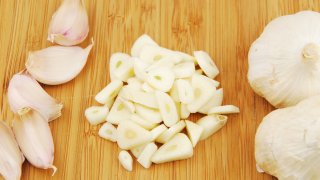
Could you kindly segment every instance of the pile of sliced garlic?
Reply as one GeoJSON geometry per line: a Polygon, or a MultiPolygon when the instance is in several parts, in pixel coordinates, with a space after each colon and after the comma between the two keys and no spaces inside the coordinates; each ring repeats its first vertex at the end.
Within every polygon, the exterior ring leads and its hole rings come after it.
{"type": "Polygon", "coordinates": [[[62,4],[52,18],[49,30],[49,40],[57,43],[63,46],[53,46],[37,51],[29,53],[26,65],[26,69],[14,75],[9,83],[8,90],[8,99],[10,107],[15,115],[10,128],[0,120],[0,134],[1,138],[0,149],[0,173],[6,179],[20,179],[22,162],[26,159],[34,166],[43,169],[53,169],[53,175],[57,169],[53,164],[54,158],[54,146],[51,131],[48,122],[49,122],[61,116],[61,112],[63,105],[49,95],[41,86],[38,82],[49,85],[56,85],[68,82],[76,77],[84,67],[93,44],[92,42],[86,49],[76,46],[71,46],[83,42],[87,36],[89,30],[87,14],[82,0],[64,0],[62,4]]]}
{"type": "Polygon", "coordinates": [[[240,109],[232,105],[222,106],[223,96],[223,88],[217,89],[220,83],[212,79],[220,73],[213,61],[207,53],[202,51],[194,51],[194,57],[184,53],[167,49],[160,46],[147,35],[143,35],[135,41],[131,50],[131,56],[124,53],[116,53],[111,55],[109,71],[111,82],[94,97],[96,101],[105,106],[93,106],[86,109],[85,115],[90,124],[95,125],[104,123],[99,131],[99,136],[112,142],[116,142],[122,150],[119,155],[120,164],[128,171],[132,171],[133,160],[128,150],[136,157],[138,162],[145,168],[149,168],[152,163],[162,163],[190,158],[193,154],[193,149],[199,141],[209,137],[225,125],[228,117],[222,114],[238,113],[240,109]],[[188,119],[191,113],[198,113],[207,114],[195,123],[188,119]],[[186,135],[182,132],[186,127],[186,135]]]}

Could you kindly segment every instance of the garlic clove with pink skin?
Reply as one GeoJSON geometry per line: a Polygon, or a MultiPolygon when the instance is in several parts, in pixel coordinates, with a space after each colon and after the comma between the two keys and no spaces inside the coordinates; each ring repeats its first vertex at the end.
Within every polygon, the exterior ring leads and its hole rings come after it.
{"type": "Polygon", "coordinates": [[[88,17],[83,0],[64,0],[59,8],[52,17],[49,27],[48,40],[64,46],[71,46],[79,44],[85,40],[89,32],[89,28],[88,17]]]}
{"type": "Polygon", "coordinates": [[[41,114],[36,111],[32,109],[26,108],[24,113],[13,120],[12,126],[14,134],[19,145],[21,150],[28,161],[34,166],[38,168],[45,169],[53,169],[53,176],[57,169],[53,164],[54,156],[54,147],[53,140],[50,128],[46,118],[44,118],[41,114]]]}
{"type": "Polygon", "coordinates": [[[85,65],[87,61],[88,56],[93,46],[93,40],[92,43],[85,48],[84,49],[80,47],[76,46],[69,47],[57,46],[53,46],[40,50],[29,53],[28,59],[26,63],[26,67],[29,73],[38,81],[44,84],[51,85],[57,85],[65,83],[73,79],[81,72],[85,65]]]}
{"type": "Polygon", "coordinates": [[[0,173],[5,179],[12,180],[19,180],[21,176],[21,168],[23,161],[24,163],[24,158],[20,150],[13,133],[12,132],[11,128],[8,127],[4,122],[0,121],[0,135],[1,139],[0,148],[0,173]]]}
{"type": "Polygon", "coordinates": [[[31,108],[36,110],[46,118],[50,121],[55,119],[61,116],[61,110],[63,107],[63,105],[49,95],[41,86],[38,82],[34,79],[25,71],[23,71],[13,76],[9,83],[8,90],[8,94],[7,94],[10,107],[12,111],[16,114],[23,115],[23,109],[27,108],[31,108]]]}

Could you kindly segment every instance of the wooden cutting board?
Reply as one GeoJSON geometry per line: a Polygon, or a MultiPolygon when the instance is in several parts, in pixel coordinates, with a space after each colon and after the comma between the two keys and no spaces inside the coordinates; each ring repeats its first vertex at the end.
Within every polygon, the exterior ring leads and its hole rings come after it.
{"type": "MultiPolygon", "coordinates": [[[[320,10],[320,4],[318,0],[179,0],[85,0],[90,20],[90,32],[89,37],[81,46],[87,46],[90,38],[94,38],[95,44],[85,68],[77,78],[68,83],[58,86],[43,86],[51,95],[62,101],[65,106],[62,117],[50,123],[55,145],[55,159],[54,163],[59,169],[54,177],[51,177],[51,171],[36,169],[26,161],[23,166],[22,179],[82,179],[86,180],[105,179],[159,179],[163,180],[192,179],[218,179],[244,180],[251,179],[272,179],[270,175],[260,174],[256,171],[254,156],[254,139],[256,129],[263,117],[273,109],[265,100],[253,93],[247,81],[247,53],[251,44],[259,35],[267,23],[275,17],[304,10],[320,10]],[[227,124],[223,129],[210,138],[198,144],[191,159],[158,165],[154,165],[149,169],[145,169],[135,162],[133,172],[127,172],[119,164],[117,158],[119,150],[116,144],[99,138],[97,134],[100,126],[91,126],[84,118],[84,110],[95,103],[92,97],[109,82],[108,67],[108,61],[111,54],[115,52],[130,52],[133,41],[143,33],[147,33],[157,41],[161,46],[190,53],[195,50],[205,50],[213,57],[221,72],[218,78],[224,90],[225,95],[224,104],[233,104],[240,107],[241,113],[237,115],[231,115],[227,124]]],[[[8,106],[6,95],[7,86],[12,75],[24,69],[27,52],[37,50],[53,45],[47,41],[47,31],[50,18],[59,5],[61,0],[0,0],[0,119],[9,121],[14,117],[8,106]]],[[[191,117],[192,121],[198,119],[200,115],[191,117]]]]}

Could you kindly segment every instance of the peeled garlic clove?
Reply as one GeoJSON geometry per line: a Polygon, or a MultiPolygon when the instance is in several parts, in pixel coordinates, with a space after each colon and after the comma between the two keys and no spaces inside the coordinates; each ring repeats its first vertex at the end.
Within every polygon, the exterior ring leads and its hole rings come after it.
{"type": "Polygon", "coordinates": [[[38,81],[44,84],[51,85],[57,85],[65,83],[73,79],[81,72],[85,65],[87,61],[88,56],[93,45],[93,43],[83,49],[80,47],[74,46],[70,47],[54,46],[49,47],[38,51],[30,52],[26,63],[26,67],[29,73],[38,81]]]}
{"type": "Polygon", "coordinates": [[[169,141],[163,145],[156,151],[152,157],[151,161],[157,164],[162,163],[178,160],[181,160],[186,159],[192,157],[193,153],[193,149],[192,144],[186,135],[182,133],[178,133],[169,141]]]}
{"type": "Polygon", "coordinates": [[[107,122],[100,128],[100,129],[98,133],[100,137],[104,138],[104,139],[114,142],[118,141],[117,140],[117,134],[116,129],[111,123],[107,122]]]}
{"type": "Polygon", "coordinates": [[[216,90],[216,86],[215,81],[206,77],[202,75],[200,75],[194,74],[192,77],[191,84],[193,88],[194,95],[194,99],[192,102],[188,103],[188,109],[191,113],[195,113],[213,97],[214,93],[216,90]]]}
{"type": "Polygon", "coordinates": [[[200,140],[202,140],[206,139],[222,128],[227,122],[227,116],[219,115],[209,115],[200,119],[195,123],[199,125],[202,127],[203,127],[203,131],[201,135],[200,140]]]}
{"type": "Polygon", "coordinates": [[[44,116],[44,117],[50,121],[55,119],[61,116],[61,110],[63,105],[53,98],[45,91],[43,89],[38,82],[31,77],[27,72],[24,71],[14,75],[10,81],[8,88],[8,99],[11,110],[16,114],[22,114],[24,108],[31,108],[36,110],[44,116]]]}
{"type": "Polygon", "coordinates": [[[85,111],[85,116],[88,121],[91,125],[97,125],[106,121],[106,118],[109,112],[109,108],[106,106],[94,106],[87,108],[85,111]]]}
{"type": "Polygon", "coordinates": [[[189,81],[182,79],[178,79],[177,81],[176,79],[178,92],[179,98],[181,103],[183,103],[187,104],[193,101],[194,99],[194,94],[193,89],[190,83],[189,82],[189,81]]]}
{"type": "Polygon", "coordinates": [[[204,131],[204,128],[201,126],[197,124],[187,120],[184,122],[186,123],[186,127],[189,138],[191,141],[193,145],[194,148],[198,142],[199,141],[203,131],[204,131]]]}
{"type": "Polygon", "coordinates": [[[121,165],[128,171],[132,171],[133,160],[131,156],[127,151],[123,150],[119,153],[118,159],[119,159],[121,165]]]}
{"type": "Polygon", "coordinates": [[[157,102],[158,103],[160,112],[163,119],[164,124],[169,127],[173,126],[175,124],[179,121],[179,117],[175,103],[169,95],[165,93],[157,90],[155,94],[157,102]]]}
{"type": "Polygon", "coordinates": [[[123,82],[119,80],[115,80],[110,83],[102,90],[95,96],[95,100],[100,103],[103,104],[105,104],[108,100],[113,99],[116,97],[123,86],[123,82]]]}
{"type": "Polygon", "coordinates": [[[151,123],[153,122],[144,119],[140,116],[136,114],[132,114],[130,120],[134,122],[142,127],[147,130],[151,130],[153,128],[158,124],[155,123],[151,123]]]}
{"type": "Polygon", "coordinates": [[[156,123],[161,123],[162,121],[162,117],[158,109],[155,109],[149,108],[145,106],[139,104],[135,104],[136,112],[139,115],[143,118],[151,122],[156,123]]]}
{"type": "Polygon", "coordinates": [[[248,56],[249,69],[248,70],[248,79],[251,86],[256,93],[263,97],[274,106],[278,108],[287,107],[295,105],[302,100],[315,95],[319,94],[320,90],[320,69],[318,68],[320,64],[320,32],[316,30],[319,26],[318,22],[320,21],[320,13],[311,11],[302,11],[295,14],[278,17],[269,23],[265,28],[263,32],[260,36],[251,46],[248,56]]]}
{"type": "Polygon", "coordinates": [[[208,114],[227,114],[238,113],[240,112],[239,108],[233,105],[223,105],[225,106],[220,106],[212,107],[208,112],[208,114]]]}
{"type": "Polygon", "coordinates": [[[24,158],[20,150],[13,133],[12,132],[12,131],[4,122],[0,121],[0,135],[1,139],[0,148],[0,174],[6,179],[11,180],[16,179],[20,179],[21,175],[21,169],[24,158]]]}
{"type": "Polygon", "coordinates": [[[118,125],[119,124],[121,120],[126,120],[130,119],[132,113],[130,111],[124,104],[125,103],[121,102],[120,97],[116,97],[118,98],[116,99],[106,118],[107,122],[111,123],[112,124],[118,125]]]}
{"type": "Polygon", "coordinates": [[[137,146],[131,149],[130,150],[131,153],[137,158],[138,158],[146,146],[148,144],[142,144],[144,145],[137,146]]]}
{"type": "Polygon", "coordinates": [[[115,53],[111,55],[110,59],[110,63],[109,68],[111,82],[112,81],[116,79],[126,82],[127,82],[128,79],[134,75],[134,73],[133,66],[134,62],[128,54],[122,53],[115,53]]]}
{"type": "Polygon", "coordinates": [[[221,88],[215,91],[213,97],[208,101],[210,102],[208,102],[198,110],[199,112],[204,114],[208,114],[208,112],[211,108],[219,106],[221,106],[223,101],[223,89],[221,88]]]}
{"type": "Polygon", "coordinates": [[[178,64],[173,67],[173,71],[175,75],[176,78],[188,78],[192,76],[195,72],[195,66],[193,62],[183,62],[178,64]]]}
{"type": "Polygon", "coordinates": [[[80,43],[85,40],[89,32],[88,16],[84,5],[84,1],[80,0],[64,0],[59,8],[52,17],[49,27],[48,40],[64,46],[72,46],[80,43]]]}
{"type": "Polygon", "coordinates": [[[162,143],[166,143],[167,142],[178,133],[182,131],[185,127],[186,125],[184,121],[181,121],[177,123],[168,129],[164,132],[157,138],[156,137],[156,142],[162,143]]]}
{"type": "Polygon", "coordinates": [[[148,73],[147,81],[150,86],[156,89],[164,92],[168,92],[171,88],[174,82],[175,77],[173,72],[170,68],[164,67],[160,67],[158,68],[153,70],[149,72],[148,73]]]}
{"type": "Polygon", "coordinates": [[[168,128],[163,124],[160,125],[156,127],[150,131],[152,135],[152,140],[150,141],[155,141],[161,134],[168,130],[168,128]]]}
{"type": "Polygon", "coordinates": [[[140,36],[134,43],[131,49],[131,55],[134,57],[138,57],[141,51],[142,47],[147,45],[150,46],[158,46],[158,44],[149,36],[145,34],[144,34],[140,36]]]}
{"type": "Polygon", "coordinates": [[[200,67],[209,78],[215,78],[219,73],[219,71],[217,67],[214,62],[209,55],[209,54],[203,51],[195,51],[194,53],[194,57],[195,57],[200,67]]]}
{"type": "Polygon", "coordinates": [[[146,147],[145,147],[140,155],[137,160],[144,168],[149,168],[151,165],[152,164],[151,159],[153,155],[157,150],[158,149],[157,145],[153,142],[148,144],[147,143],[146,147]]]}
{"type": "Polygon", "coordinates": [[[128,150],[143,144],[150,142],[152,138],[152,134],[151,133],[135,123],[131,121],[127,121],[123,120],[125,121],[120,121],[120,122],[117,128],[118,139],[117,140],[118,146],[122,149],[128,150]]]}
{"type": "Polygon", "coordinates": [[[20,148],[27,160],[34,166],[38,168],[45,169],[53,169],[53,175],[57,169],[53,164],[54,156],[54,147],[53,140],[51,132],[49,125],[47,121],[41,114],[34,110],[28,109],[22,116],[21,114],[19,118],[15,118],[12,125],[13,131],[20,148]]]}

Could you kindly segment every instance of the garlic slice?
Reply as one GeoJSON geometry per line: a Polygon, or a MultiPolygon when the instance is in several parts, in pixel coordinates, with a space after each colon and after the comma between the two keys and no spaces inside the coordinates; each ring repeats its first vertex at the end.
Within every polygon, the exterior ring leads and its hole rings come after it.
{"type": "Polygon", "coordinates": [[[111,99],[114,99],[116,97],[123,86],[123,82],[119,80],[115,80],[110,83],[102,90],[95,96],[95,100],[100,103],[103,104],[104,104],[111,99]]]}
{"type": "Polygon", "coordinates": [[[149,36],[145,34],[144,34],[140,36],[134,43],[131,49],[131,55],[134,57],[138,57],[140,55],[141,51],[141,50],[143,47],[144,46],[158,46],[158,44],[149,36]]]}
{"type": "Polygon", "coordinates": [[[85,116],[88,121],[91,125],[97,125],[106,121],[106,118],[109,112],[109,108],[106,106],[94,106],[87,108],[85,111],[85,116]]]}
{"type": "Polygon", "coordinates": [[[8,90],[8,99],[11,110],[16,114],[23,115],[24,109],[27,108],[31,108],[37,110],[44,117],[49,121],[53,120],[61,116],[61,110],[63,105],[53,98],[45,91],[43,89],[38,82],[31,77],[27,72],[24,71],[14,75],[9,83],[8,90]]]}
{"type": "Polygon", "coordinates": [[[192,87],[190,83],[189,82],[189,81],[182,79],[178,79],[177,81],[176,79],[178,92],[179,98],[181,103],[183,103],[187,104],[193,101],[194,99],[194,92],[192,87]]]}
{"type": "Polygon", "coordinates": [[[101,128],[100,128],[98,133],[100,137],[104,138],[104,139],[114,142],[118,141],[117,140],[117,131],[116,129],[111,123],[107,122],[103,124],[101,128]]]}
{"type": "Polygon", "coordinates": [[[110,73],[110,77],[111,81],[112,81],[117,79],[122,81],[127,82],[128,79],[134,75],[133,67],[134,61],[128,54],[122,53],[115,53],[111,55],[110,60],[109,69],[110,73]]]}
{"type": "Polygon", "coordinates": [[[132,171],[133,160],[131,156],[127,151],[123,150],[119,153],[118,159],[119,159],[121,165],[128,171],[132,171]]]}
{"type": "Polygon", "coordinates": [[[170,68],[166,67],[160,67],[158,68],[153,70],[149,72],[148,73],[147,81],[150,85],[152,87],[163,92],[168,92],[171,88],[174,82],[175,78],[173,71],[170,68]]]}
{"type": "Polygon", "coordinates": [[[151,122],[156,123],[161,123],[162,121],[162,117],[158,109],[155,109],[149,108],[145,106],[139,104],[135,104],[136,112],[139,115],[143,118],[151,122]]]}
{"type": "Polygon", "coordinates": [[[144,84],[143,82],[141,89],[146,92],[153,92],[156,90],[154,88],[149,85],[149,84],[145,82],[144,84]]]}
{"type": "Polygon", "coordinates": [[[151,164],[152,164],[151,159],[153,155],[157,150],[158,149],[157,145],[153,142],[148,144],[147,144],[140,155],[139,156],[137,160],[144,168],[150,168],[151,164]]]}
{"type": "Polygon", "coordinates": [[[120,97],[117,97],[115,101],[106,118],[107,122],[111,123],[112,124],[118,125],[122,120],[129,120],[131,116],[132,113],[130,111],[124,104],[120,99],[120,97]]]}
{"type": "Polygon", "coordinates": [[[177,109],[175,104],[171,97],[167,94],[163,92],[159,91],[156,91],[155,95],[159,108],[163,121],[166,126],[170,127],[177,123],[179,121],[179,117],[177,109]]]}
{"type": "Polygon", "coordinates": [[[38,81],[44,84],[51,85],[56,85],[65,83],[73,79],[81,72],[85,65],[87,61],[88,56],[93,45],[93,42],[84,49],[80,47],[74,46],[70,47],[54,46],[49,47],[38,51],[30,52],[26,63],[26,67],[29,73],[38,81]]]}
{"type": "Polygon", "coordinates": [[[181,103],[180,106],[180,118],[183,119],[187,119],[190,115],[191,114],[189,110],[188,109],[186,104],[181,103]]]}
{"type": "Polygon", "coordinates": [[[203,51],[195,51],[194,53],[194,57],[195,57],[200,67],[206,75],[210,78],[215,78],[219,73],[219,71],[216,65],[209,55],[209,54],[203,51]]]}
{"type": "Polygon", "coordinates": [[[142,47],[140,52],[139,57],[141,60],[142,61],[148,64],[151,64],[165,58],[171,59],[174,63],[178,63],[182,60],[181,59],[174,51],[161,47],[152,45],[147,45],[142,47]]]}
{"type": "Polygon", "coordinates": [[[186,125],[185,121],[180,121],[174,125],[161,134],[157,139],[156,137],[156,142],[161,143],[165,143],[167,142],[178,133],[182,131],[185,127],[186,125]]]}
{"type": "Polygon", "coordinates": [[[1,139],[0,148],[0,174],[6,179],[11,180],[16,179],[20,179],[21,175],[21,171],[22,165],[24,158],[20,150],[13,133],[12,132],[11,128],[10,128],[2,121],[0,121],[0,135],[1,139]]]}
{"type": "Polygon", "coordinates": [[[135,147],[131,149],[130,150],[131,153],[137,158],[138,158],[146,146],[148,144],[142,144],[144,145],[140,145],[135,147]]]}
{"type": "Polygon", "coordinates": [[[194,95],[194,99],[192,102],[188,103],[188,109],[191,113],[195,113],[212,98],[216,89],[216,85],[215,81],[206,77],[206,76],[194,74],[192,77],[191,84],[193,88],[194,95]]]}
{"type": "Polygon", "coordinates": [[[320,144],[320,113],[319,109],[320,105],[320,96],[314,96],[302,101],[295,106],[276,110],[266,115],[257,130],[255,138],[255,157],[258,167],[265,172],[274,176],[275,176],[279,179],[305,180],[303,179],[319,179],[320,177],[319,165],[320,161],[320,150],[319,152],[320,144]]]}
{"type": "Polygon", "coordinates": [[[20,148],[27,160],[34,166],[38,168],[45,169],[53,169],[53,176],[57,169],[53,164],[54,156],[54,147],[53,140],[50,128],[48,123],[46,119],[41,114],[34,110],[30,109],[25,109],[26,112],[18,117],[15,118],[12,125],[13,131],[20,148]]]}
{"type": "Polygon", "coordinates": [[[215,91],[213,97],[208,101],[210,102],[208,102],[198,110],[199,112],[204,114],[208,114],[208,112],[211,108],[219,106],[221,106],[223,101],[223,89],[221,88],[215,91]]]}
{"type": "Polygon", "coordinates": [[[204,128],[201,126],[197,124],[187,120],[185,120],[186,126],[187,131],[189,138],[191,141],[193,145],[194,148],[198,142],[199,141],[203,131],[204,131],[204,128]]]}
{"type": "Polygon", "coordinates": [[[219,115],[207,115],[209,116],[205,116],[197,121],[196,124],[197,124],[203,127],[203,131],[201,135],[200,140],[202,140],[206,139],[222,128],[227,122],[227,116],[219,115]]]}
{"type": "Polygon", "coordinates": [[[161,134],[168,130],[168,128],[163,124],[160,125],[156,127],[150,131],[152,135],[152,140],[150,141],[155,141],[161,134]]]}
{"type": "Polygon", "coordinates": [[[153,122],[144,119],[138,115],[136,114],[132,114],[130,118],[130,120],[134,122],[142,127],[147,130],[151,130],[152,129],[156,126],[158,125],[155,123],[151,123],[153,122]]]}
{"type": "Polygon", "coordinates": [[[157,164],[162,163],[178,160],[181,160],[189,158],[193,156],[193,149],[192,144],[186,135],[182,133],[178,133],[169,141],[160,147],[154,154],[151,159],[151,161],[157,164]]]}
{"type": "Polygon", "coordinates": [[[178,64],[173,67],[173,71],[175,75],[176,78],[188,78],[192,76],[195,72],[195,66],[193,62],[183,62],[178,64]]]}
{"type": "Polygon", "coordinates": [[[121,120],[117,128],[118,139],[117,140],[118,146],[122,149],[128,150],[143,144],[150,142],[152,138],[152,134],[151,133],[135,123],[131,121],[125,120],[122,121],[121,120]]]}
{"type": "Polygon", "coordinates": [[[80,43],[85,40],[89,32],[89,28],[88,17],[84,4],[84,0],[64,0],[59,8],[52,17],[49,27],[48,40],[59,44],[65,46],[72,46],[80,43]]]}
{"type": "Polygon", "coordinates": [[[143,81],[146,81],[147,79],[147,75],[146,68],[150,65],[142,61],[138,58],[133,58],[134,63],[133,66],[135,76],[139,79],[143,81]]]}
{"type": "Polygon", "coordinates": [[[239,108],[233,105],[223,105],[225,106],[220,106],[212,107],[208,112],[208,114],[227,114],[238,113],[240,112],[239,108]]]}
{"type": "Polygon", "coordinates": [[[127,98],[132,101],[134,102],[148,107],[151,108],[157,109],[158,107],[157,101],[156,100],[155,93],[151,92],[149,92],[149,93],[138,90],[131,89],[129,88],[126,93],[127,98]]]}

